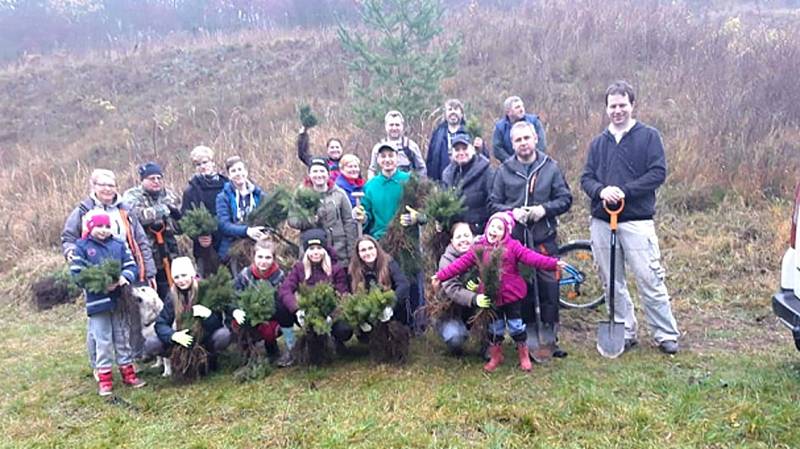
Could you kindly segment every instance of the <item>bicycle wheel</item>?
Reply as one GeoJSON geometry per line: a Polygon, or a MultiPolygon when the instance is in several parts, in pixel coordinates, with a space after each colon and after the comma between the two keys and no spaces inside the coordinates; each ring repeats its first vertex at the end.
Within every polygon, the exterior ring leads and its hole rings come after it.
{"type": "Polygon", "coordinates": [[[597,271],[592,252],[590,240],[577,240],[568,242],[559,248],[559,256],[569,266],[562,271],[559,286],[559,302],[562,307],[579,309],[594,308],[604,302],[605,293],[603,284],[597,271]]]}

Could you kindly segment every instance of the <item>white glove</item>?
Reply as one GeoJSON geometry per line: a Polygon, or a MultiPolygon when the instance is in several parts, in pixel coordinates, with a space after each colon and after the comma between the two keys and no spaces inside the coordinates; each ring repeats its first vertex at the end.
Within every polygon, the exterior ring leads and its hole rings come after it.
{"type": "Polygon", "coordinates": [[[382,322],[386,322],[390,320],[392,318],[393,314],[393,308],[389,307],[384,308],[384,309],[378,319],[382,322]]]}
{"type": "Polygon", "coordinates": [[[212,312],[210,309],[205,306],[198,304],[192,306],[192,312],[194,317],[198,317],[204,319],[205,319],[211,316],[212,312]]]}
{"type": "Polygon", "coordinates": [[[265,236],[261,228],[259,227],[248,227],[246,231],[247,236],[253,240],[257,241],[263,239],[265,236]]]}
{"type": "Polygon", "coordinates": [[[304,327],[305,323],[305,311],[301,309],[296,312],[296,318],[297,322],[301,328],[304,327]]]}
{"type": "Polygon", "coordinates": [[[365,322],[365,323],[360,324],[359,327],[360,328],[362,332],[366,333],[371,332],[372,328],[372,326],[368,323],[365,322]]]}
{"type": "Polygon", "coordinates": [[[246,312],[241,309],[237,309],[233,310],[232,315],[234,319],[237,323],[240,326],[244,324],[246,319],[246,312]]]}
{"type": "Polygon", "coordinates": [[[537,206],[532,206],[529,210],[528,221],[538,222],[540,220],[545,216],[546,212],[543,206],[539,205],[535,205],[537,206]]]}
{"type": "Polygon", "coordinates": [[[183,330],[179,331],[173,333],[171,339],[175,343],[187,348],[191,345],[193,341],[193,337],[188,334],[188,328],[183,330]]]}
{"type": "Polygon", "coordinates": [[[326,323],[328,324],[332,324],[333,321],[331,317],[329,316],[327,317],[326,318],[326,323]]]}
{"type": "Polygon", "coordinates": [[[526,224],[528,213],[525,209],[521,207],[517,207],[517,208],[512,209],[512,215],[515,221],[523,225],[526,224]]]}

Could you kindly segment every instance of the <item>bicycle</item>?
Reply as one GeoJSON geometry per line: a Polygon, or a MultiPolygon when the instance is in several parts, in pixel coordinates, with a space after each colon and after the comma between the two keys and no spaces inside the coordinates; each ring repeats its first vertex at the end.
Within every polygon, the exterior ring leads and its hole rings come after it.
{"type": "Polygon", "coordinates": [[[562,271],[559,283],[559,303],[562,308],[589,309],[595,308],[605,301],[605,289],[599,276],[596,271],[596,266],[592,252],[590,240],[573,240],[559,247],[559,257],[568,264],[562,271]]]}

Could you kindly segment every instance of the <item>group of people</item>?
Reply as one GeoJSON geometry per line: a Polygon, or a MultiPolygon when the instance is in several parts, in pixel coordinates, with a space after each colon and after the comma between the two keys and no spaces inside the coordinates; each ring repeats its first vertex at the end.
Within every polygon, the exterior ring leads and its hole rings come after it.
{"type": "MultiPolygon", "coordinates": [[[[231,269],[237,291],[267,281],[277,290],[276,311],[271,321],[257,326],[268,355],[280,366],[291,366],[296,327],[303,327],[305,314],[296,300],[301,286],[326,282],[341,294],[374,287],[395,292],[395,307],[383,312],[381,320],[394,320],[419,331],[431,325],[453,353],[461,353],[469,335],[470,317],[480,309],[492,308],[495,317],[488,327],[484,370],[493,372],[503,360],[501,344],[506,331],[517,344],[520,368],[531,370],[526,324],[535,320],[557,337],[559,328],[558,273],[563,264],[558,258],[558,217],[570,209],[574,196],[558,163],[547,154],[544,126],[536,115],[527,113],[520,97],[510,97],[504,102],[505,116],[496,123],[492,140],[493,154],[500,163],[495,169],[481,137],[468,135],[462,102],[452,99],[444,103],[444,120],[433,131],[425,157],[417,144],[404,135],[404,117],[398,110],[385,114],[386,136],[372,148],[365,180],[359,158],[346,152],[342,140],[331,138],[322,156],[312,155],[308,130],[301,128],[297,141],[298,158],[308,167],[304,185],[323,197],[313,218],[289,216],[288,225],[302,232],[300,258],[287,274],[276,263],[276,246],[266,229],[247,225],[247,218],[269,195],[250,179],[246,163],[237,156],[226,158],[223,173],[217,169],[214,151],[206,146],[195,147],[190,155],[196,171],[180,198],[164,185],[161,166],[151,161],[139,167],[140,184],[119,195],[113,171],[98,169],[91,173],[90,193],[68,217],[62,236],[63,251],[75,274],[108,258],[120,260],[123,275],[102,294],[87,294],[87,349],[102,395],[111,393],[113,361],[119,365],[125,385],[144,386],[133,368],[133,359],[166,354],[173,345],[189,346],[195,343],[183,319],[187,311],[204,321],[203,345],[213,357],[231,343],[231,333],[247,322],[247,313],[233,304],[225,312],[213,311],[197,303],[198,279],[211,275],[221,263],[231,269]],[[418,228],[428,221],[423,214],[400,201],[411,176],[426,177],[459,193],[466,208],[449,231],[450,243],[439,261],[439,270],[430,279],[436,293],[451,301],[459,312],[429,324],[424,318],[424,273],[406,270],[380,244],[394,219],[407,228],[418,228]],[[165,303],[155,325],[156,334],[139,345],[132,344],[118,303],[120,287],[130,283],[150,284],[165,303]],[[205,207],[218,219],[217,231],[193,239],[193,260],[178,251],[179,217],[196,207],[205,207]],[[484,286],[469,277],[470,267],[487,262],[495,250],[501,251],[499,298],[488,298],[484,286]],[[231,247],[242,238],[254,242],[248,266],[231,256],[231,247]],[[534,266],[535,274],[525,279],[520,273],[519,264],[534,266]],[[276,341],[283,336],[284,350],[276,341]]],[[[591,201],[591,241],[601,277],[607,286],[611,269],[615,270],[616,321],[625,322],[625,348],[637,346],[637,324],[625,277],[626,266],[633,272],[654,342],[668,355],[678,352],[678,328],[672,314],[654,225],[655,191],[666,179],[666,161],[659,131],[634,119],[635,92],[627,82],[617,81],[605,91],[605,108],[611,124],[591,142],[580,185],[591,201]],[[609,267],[610,219],[603,206],[625,202],[619,217],[617,267],[609,267]]],[[[332,322],[332,335],[340,351],[355,334],[368,334],[368,329],[354,329],[340,318],[332,322]]],[[[552,355],[563,358],[568,354],[556,344],[552,355]]]]}

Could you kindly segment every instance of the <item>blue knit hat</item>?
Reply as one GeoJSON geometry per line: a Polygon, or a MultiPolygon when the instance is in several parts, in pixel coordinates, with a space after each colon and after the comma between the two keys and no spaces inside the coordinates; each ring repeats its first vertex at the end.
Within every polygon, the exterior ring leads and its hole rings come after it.
{"type": "Polygon", "coordinates": [[[138,172],[141,180],[153,175],[163,175],[161,168],[157,163],[150,161],[138,167],[138,172]]]}

